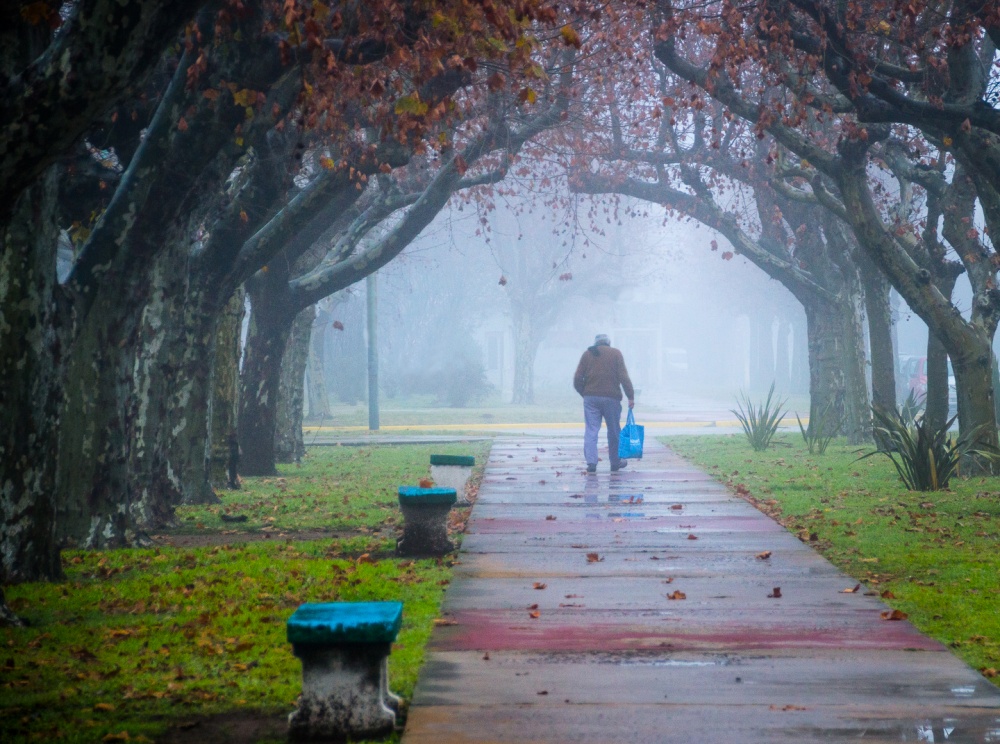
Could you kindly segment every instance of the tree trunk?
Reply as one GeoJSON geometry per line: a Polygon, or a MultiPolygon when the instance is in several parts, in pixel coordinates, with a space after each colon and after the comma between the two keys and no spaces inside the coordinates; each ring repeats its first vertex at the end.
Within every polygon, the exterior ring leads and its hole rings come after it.
{"type": "Polygon", "coordinates": [[[137,529],[149,531],[171,524],[174,519],[174,507],[179,504],[219,503],[209,479],[210,427],[214,370],[214,348],[217,323],[215,285],[204,271],[189,271],[191,262],[185,243],[164,251],[159,255],[149,278],[154,289],[143,313],[141,332],[142,345],[136,367],[134,384],[138,401],[129,466],[130,492],[133,496],[133,513],[137,529]]]}
{"type": "Polygon", "coordinates": [[[283,310],[287,289],[287,275],[281,276],[280,269],[272,269],[261,279],[256,278],[248,284],[247,290],[251,300],[250,320],[240,381],[240,407],[238,417],[239,443],[242,451],[241,475],[276,475],[275,458],[275,436],[277,420],[277,402],[280,384],[282,360],[294,317],[283,310]]]}
{"type": "Polygon", "coordinates": [[[308,404],[309,418],[316,421],[325,421],[330,419],[332,415],[326,383],[324,369],[326,330],[330,323],[328,315],[320,310],[317,304],[317,315],[311,331],[307,367],[307,384],[306,391],[308,404]]]}
{"type": "Polygon", "coordinates": [[[513,330],[514,352],[514,370],[512,403],[524,405],[534,404],[534,365],[538,344],[535,340],[535,331],[530,311],[518,306],[512,302],[512,308],[514,317],[513,330]]]}
{"type": "Polygon", "coordinates": [[[57,521],[60,537],[69,544],[90,548],[123,547],[141,539],[134,529],[132,518],[133,497],[128,471],[134,423],[137,412],[133,384],[133,374],[139,342],[139,310],[147,302],[145,281],[123,279],[120,275],[107,278],[98,289],[91,311],[78,331],[67,361],[65,372],[65,401],[61,415],[57,477],[57,521]]]}
{"type": "Polygon", "coordinates": [[[62,575],[55,533],[55,507],[53,496],[56,473],[58,417],[61,398],[61,354],[55,303],[57,233],[55,216],[56,172],[51,172],[37,184],[24,192],[13,207],[8,225],[0,227],[0,375],[0,484],[0,584],[58,578],[62,575]]]}
{"type": "Polygon", "coordinates": [[[842,325],[838,313],[828,304],[818,300],[804,305],[807,321],[809,367],[810,418],[809,431],[812,436],[843,432],[846,421],[845,406],[846,387],[841,343],[842,325]]]}
{"type": "MultiPolygon", "coordinates": [[[[973,338],[963,339],[959,353],[951,357],[956,380],[959,424],[962,436],[982,443],[982,431],[997,431],[995,394],[992,376],[993,351],[990,336],[982,329],[978,329],[973,338]]],[[[990,470],[977,458],[971,458],[966,472],[982,472],[990,470]]]]}
{"type": "Polygon", "coordinates": [[[862,267],[861,276],[864,288],[864,296],[868,327],[871,368],[872,392],[872,404],[883,410],[893,412],[897,409],[895,372],[896,364],[895,347],[893,341],[892,315],[890,304],[891,285],[864,254],[859,252],[862,257],[862,267]]]}
{"type": "Polygon", "coordinates": [[[925,408],[924,414],[929,425],[936,430],[941,429],[946,423],[948,419],[949,405],[948,364],[948,356],[946,350],[940,340],[930,329],[928,335],[925,367],[926,385],[924,402],[925,408]]]}
{"type": "Polygon", "coordinates": [[[843,298],[839,304],[842,333],[842,364],[844,371],[845,388],[844,407],[845,422],[844,427],[850,445],[872,442],[872,420],[865,368],[866,364],[865,343],[861,313],[863,299],[860,283],[853,271],[849,273],[849,277],[842,292],[843,298]]]}
{"type": "Polygon", "coordinates": [[[292,325],[283,357],[277,402],[275,445],[275,461],[285,463],[299,461],[305,453],[302,428],[303,414],[305,370],[310,349],[310,341],[315,315],[315,306],[310,306],[298,314],[292,325]]]}
{"type": "Polygon", "coordinates": [[[216,331],[214,389],[211,410],[211,483],[215,488],[225,488],[229,481],[227,469],[230,448],[228,443],[231,436],[236,436],[239,399],[240,358],[242,329],[245,307],[245,293],[241,287],[231,296],[218,320],[216,331]]]}

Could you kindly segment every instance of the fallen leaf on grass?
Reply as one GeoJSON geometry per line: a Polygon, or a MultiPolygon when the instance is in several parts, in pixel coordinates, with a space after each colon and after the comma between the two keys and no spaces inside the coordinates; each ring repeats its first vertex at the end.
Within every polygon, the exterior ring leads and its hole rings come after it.
{"type": "Polygon", "coordinates": [[[374,564],[375,560],[371,558],[370,553],[365,553],[356,558],[356,564],[374,564]]]}
{"type": "Polygon", "coordinates": [[[884,590],[879,596],[884,599],[895,599],[895,596],[891,590],[884,590]]]}
{"type": "Polygon", "coordinates": [[[604,560],[599,554],[595,552],[591,552],[586,554],[587,562],[589,563],[596,562],[600,562],[604,560]]]}
{"type": "Polygon", "coordinates": [[[782,596],[780,587],[774,587],[771,594],[767,594],[768,598],[781,598],[782,596]]]}
{"type": "Polygon", "coordinates": [[[996,678],[1000,672],[995,668],[984,668],[980,670],[983,676],[989,678],[996,678]]]}
{"type": "Polygon", "coordinates": [[[131,741],[131,738],[126,730],[121,732],[111,733],[104,736],[101,741],[104,742],[124,742],[131,741]]]}
{"type": "Polygon", "coordinates": [[[533,585],[533,589],[538,590],[543,590],[547,588],[547,584],[539,582],[534,582],[533,585]]]}
{"type": "Polygon", "coordinates": [[[115,705],[108,703],[98,703],[93,706],[93,710],[103,712],[111,712],[115,710],[115,705]]]}
{"type": "Polygon", "coordinates": [[[418,482],[419,488],[434,488],[434,481],[429,478],[421,478],[418,482]]]}
{"type": "Polygon", "coordinates": [[[770,558],[772,554],[772,552],[768,550],[760,553],[756,554],[756,559],[766,560],[770,558]]]}
{"type": "Polygon", "coordinates": [[[847,588],[839,592],[841,593],[856,593],[861,589],[861,584],[857,584],[852,588],[847,588]]]}
{"type": "Polygon", "coordinates": [[[668,600],[686,600],[686,594],[679,590],[675,590],[673,593],[665,595],[668,600]]]}
{"type": "Polygon", "coordinates": [[[901,621],[907,619],[908,615],[900,610],[895,609],[890,611],[884,611],[880,613],[881,619],[889,621],[901,621]]]}

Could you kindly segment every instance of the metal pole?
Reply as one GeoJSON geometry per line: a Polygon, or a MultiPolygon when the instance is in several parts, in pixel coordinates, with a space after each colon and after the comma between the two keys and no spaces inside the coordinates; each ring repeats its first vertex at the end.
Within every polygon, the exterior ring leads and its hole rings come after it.
{"type": "Polygon", "coordinates": [[[377,285],[376,274],[372,273],[366,277],[367,306],[368,356],[368,391],[369,429],[374,432],[379,430],[378,362],[377,333],[377,285]]]}

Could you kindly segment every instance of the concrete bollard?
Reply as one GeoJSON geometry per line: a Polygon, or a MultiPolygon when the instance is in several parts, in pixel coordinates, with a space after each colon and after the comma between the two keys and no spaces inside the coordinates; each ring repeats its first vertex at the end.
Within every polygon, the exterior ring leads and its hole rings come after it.
{"type": "Polygon", "coordinates": [[[475,458],[471,456],[448,455],[432,454],[430,457],[431,477],[436,486],[455,489],[458,498],[457,505],[462,506],[467,506],[471,504],[465,497],[466,485],[472,473],[472,469],[475,464],[475,458]]]}
{"type": "Polygon", "coordinates": [[[454,550],[454,546],[448,538],[447,531],[447,514],[456,502],[456,491],[452,488],[426,488],[401,486],[398,491],[399,502],[404,519],[403,535],[397,542],[396,552],[399,556],[412,557],[438,557],[454,550]]]}
{"type": "Polygon", "coordinates": [[[315,741],[346,742],[349,737],[353,739],[384,736],[394,730],[400,699],[388,691],[387,658],[401,626],[402,604],[398,602],[343,602],[302,604],[287,622],[287,637],[293,646],[293,653],[302,661],[303,683],[297,709],[289,716],[289,739],[296,741],[315,741]]]}

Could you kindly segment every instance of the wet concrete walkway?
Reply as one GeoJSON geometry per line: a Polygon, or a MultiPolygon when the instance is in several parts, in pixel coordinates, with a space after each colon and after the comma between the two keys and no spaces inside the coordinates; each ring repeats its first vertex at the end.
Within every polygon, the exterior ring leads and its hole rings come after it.
{"type": "Polygon", "coordinates": [[[786,530],[654,441],[647,441],[646,458],[618,474],[609,475],[605,459],[597,476],[584,475],[580,439],[497,439],[445,601],[445,624],[435,628],[408,718],[403,744],[447,744],[452,742],[739,743],[872,741],[881,742],[1000,742],[1000,691],[934,641],[920,634],[907,622],[881,619],[887,608],[876,596],[841,591],[856,584],[786,530]]]}

